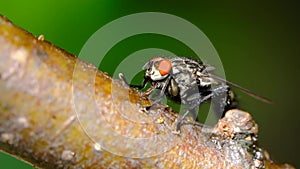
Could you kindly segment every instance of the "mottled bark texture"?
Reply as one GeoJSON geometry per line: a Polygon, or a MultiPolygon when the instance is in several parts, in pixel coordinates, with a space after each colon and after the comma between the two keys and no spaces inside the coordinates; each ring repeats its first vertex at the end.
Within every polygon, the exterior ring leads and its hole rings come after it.
{"type": "Polygon", "coordinates": [[[288,164],[278,165],[271,161],[268,154],[257,145],[257,138],[258,130],[257,125],[249,114],[240,110],[234,110],[228,111],[215,127],[208,127],[186,120],[180,134],[173,134],[179,115],[164,105],[158,105],[149,111],[143,111],[142,107],[151,103],[137,91],[130,89],[121,81],[113,79],[106,74],[97,70],[93,65],[82,61],[44,40],[43,35],[38,38],[15,26],[4,17],[0,17],[0,149],[28,162],[37,167],[44,168],[252,168],[264,166],[268,168],[293,168],[288,164]]]}

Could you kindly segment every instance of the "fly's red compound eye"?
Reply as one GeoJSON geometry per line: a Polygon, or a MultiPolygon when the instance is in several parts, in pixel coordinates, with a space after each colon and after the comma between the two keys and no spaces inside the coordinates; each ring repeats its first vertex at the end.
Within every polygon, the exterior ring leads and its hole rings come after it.
{"type": "Polygon", "coordinates": [[[160,61],[158,65],[158,69],[161,75],[163,76],[167,75],[170,71],[172,67],[172,66],[171,62],[167,59],[164,59],[160,61]]]}

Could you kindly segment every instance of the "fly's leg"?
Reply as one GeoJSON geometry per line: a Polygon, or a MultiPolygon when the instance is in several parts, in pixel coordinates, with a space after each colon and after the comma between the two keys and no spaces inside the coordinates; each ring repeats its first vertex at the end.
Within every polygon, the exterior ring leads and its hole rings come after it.
{"type": "MultiPolygon", "coordinates": [[[[148,110],[154,105],[160,102],[164,95],[171,78],[171,76],[170,76],[166,79],[165,83],[160,92],[157,99],[153,102],[151,106],[147,107],[146,106],[146,110],[148,110]]],[[[119,73],[119,78],[124,81],[124,83],[130,87],[137,88],[137,89],[141,89],[145,88],[147,83],[149,80],[149,78],[145,77],[144,78],[144,79],[141,85],[132,85],[128,83],[126,79],[122,73],[119,73]]],[[[148,90],[150,91],[146,91],[145,95],[148,95],[155,89],[152,87],[148,90]]]]}
{"type": "Polygon", "coordinates": [[[157,99],[153,102],[151,103],[153,104],[145,109],[148,110],[154,105],[160,102],[162,99],[164,95],[168,85],[169,85],[169,84],[171,77],[170,75],[168,78],[167,76],[167,78],[164,85],[160,91],[157,99]]]}
{"type": "Polygon", "coordinates": [[[235,99],[234,98],[233,92],[230,90],[229,86],[225,85],[224,86],[220,86],[215,88],[207,95],[194,102],[192,106],[188,108],[188,109],[185,113],[179,120],[177,124],[176,131],[176,133],[179,133],[183,121],[188,114],[193,113],[194,116],[198,114],[195,113],[197,113],[195,108],[200,105],[204,102],[210,99],[214,102],[213,105],[215,111],[221,118],[225,111],[226,111],[235,107],[237,103],[235,99]]]}
{"type": "Polygon", "coordinates": [[[124,80],[124,83],[130,87],[140,89],[138,90],[145,88],[147,83],[149,79],[145,77],[144,78],[141,85],[133,85],[128,83],[126,79],[122,73],[119,73],[119,77],[123,82],[124,80]]]}
{"type": "Polygon", "coordinates": [[[221,118],[222,117],[224,116],[225,112],[229,110],[237,107],[237,102],[234,97],[234,93],[230,90],[229,86],[226,85],[218,87],[213,90],[212,104],[217,117],[221,118]]]}
{"type": "Polygon", "coordinates": [[[179,119],[177,124],[175,133],[180,133],[181,128],[183,120],[185,119],[188,114],[192,113],[194,117],[194,119],[196,118],[197,114],[196,107],[197,107],[202,103],[210,99],[213,95],[213,93],[211,93],[207,95],[197,101],[197,103],[195,103],[188,108],[188,109],[180,119],[179,119]]]}
{"type": "Polygon", "coordinates": [[[189,113],[191,113],[195,114],[195,110],[196,111],[194,107],[194,109],[190,109],[190,108],[183,114],[183,116],[179,118],[181,119],[179,119],[177,124],[175,133],[180,133],[181,128],[183,120],[184,120],[189,113]]]}

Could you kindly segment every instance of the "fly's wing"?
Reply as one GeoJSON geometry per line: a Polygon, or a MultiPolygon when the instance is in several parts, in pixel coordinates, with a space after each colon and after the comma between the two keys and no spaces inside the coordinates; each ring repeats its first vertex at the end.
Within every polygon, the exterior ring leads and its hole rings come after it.
{"type": "Polygon", "coordinates": [[[272,101],[269,99],[263,96],[259,95],[255,93],[250,90],[240,86],[241,85],[238,85],[232,82],[228,81],[227,80],[217,76],[209,73],[209,76],[214,79],[218,81],[223,82],[230,85],[235,87],[239,89],[245,93],[253,97],[254,98],[270,104],[272,104],[272,101]]]}

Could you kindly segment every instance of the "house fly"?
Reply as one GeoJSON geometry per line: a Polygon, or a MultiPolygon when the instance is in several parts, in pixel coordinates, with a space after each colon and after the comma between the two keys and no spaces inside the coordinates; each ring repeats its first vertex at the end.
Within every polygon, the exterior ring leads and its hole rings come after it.
{"type": "Polygon", "coordinates": [[[128,83],[121,72],[118,76],[129,86],[140,90],[146,87],[147,83],[150,83],[150,93],[155,89],[159,89],[160,91],[156,100],[152,101],[152,105],[159,103],[165,94],[171,99],[185,105],[188,107],[186,111],[178,121],[176,129],[179,133],[184,118],[190,113],[195,119],[197,114],[197,108],[204,102],[211,100],[215,113],[223,113],[232,108],[236,108],[237,102],[232,91],[229,86],[237,87],[244,92],[258,99],[271,104],[270,100],[238,85],[228,81],[211,73],[214,69],[213,67],[205,65],[202,62],[184,57],[176,57],[170,58],[158,57],[154,57],[143,66],[143,70],[146,70],[143,81],[142,81],[141,85],[133,85],[128,83]]]}

